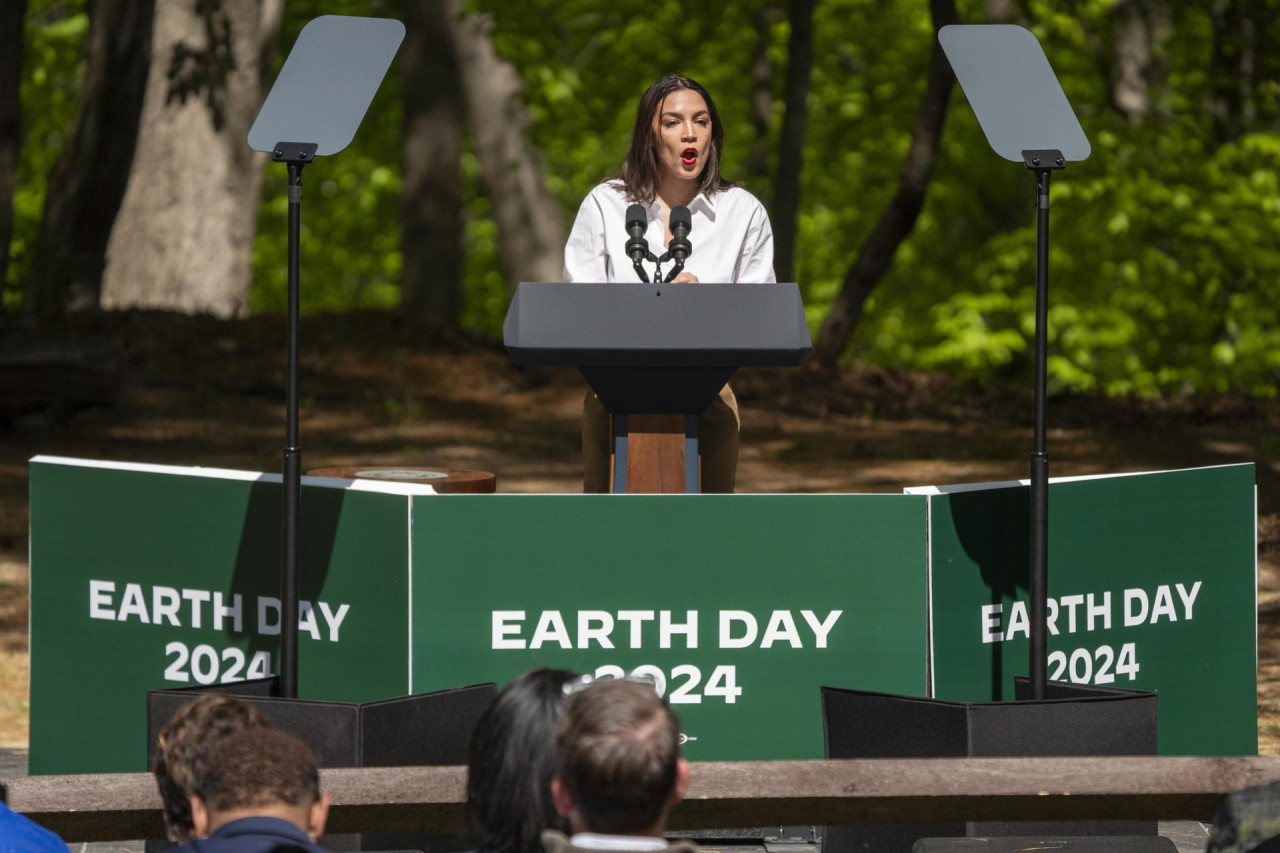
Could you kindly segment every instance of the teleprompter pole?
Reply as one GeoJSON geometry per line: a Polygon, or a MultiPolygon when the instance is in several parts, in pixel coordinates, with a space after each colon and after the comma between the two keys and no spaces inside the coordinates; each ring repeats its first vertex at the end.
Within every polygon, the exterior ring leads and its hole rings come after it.
{"type": "Polygon", "coordinates": [[[1036,177],[1037,220],[1036,317],[1034,399],[1034,429],[1030,484],[1030,524],[1031,530],[1029,592],[1031,613],[1029,673],[1033,700],[1045,698],[1047,656],[1048,500],[1048,456],[1046,446],[1049,233],[1050,183],[1052,171],[1066,167],[1060,151],[1023,151],[1024,160],[1036,177]]]}
{"type": "Polygon", "coordinates": [[[286,441],[283,460],[283,480],[281,600],[280,689],[283,698],[297,699],[299,595],[301,450],[299,443],[298,414],[298,365],[300,326],[300,234],[301,176],[304,165],[314,159],[317,144],[279,143],[272,152],[273,160],[286,163],[288,171],[288,275],[286,417],[286,441]]]}
{"type": "Polygon", "coordinates": [[[940,28],[938,38],[992,149],[1008,161],[1021,162],[1036,175],[1037,220],[1034,439],[1031,461],[1029,530],[1030,534],[1028,585],[1030,603],[1029,681],[1033,700],[1045,699],[1047,657],[1048,499],[1049,470],[1046,440],[1050,172],[1064,169],[1067,161],[1082,161],[1090,155],[1090,144],[1037,39],[1027,28],[1013,25],[948,25],[940,28]]]}
{"type": "Polygon", "coordinates": [[[323,14],[303,26],[247,135],[249,148],[270,154],[273,162],[286,164],[288,171],[288,264],[286,430],[282,479],[282,515],[280,649],[278,688],[283,699],[298,698],[298,628],[299,620],[301,452],[298,435],[298,371],[300,312],[300,232],[301,176],[304,166],[320,155],[334,155],[349,146],[406,33],[403,23],[392,19],[323,14]]]}

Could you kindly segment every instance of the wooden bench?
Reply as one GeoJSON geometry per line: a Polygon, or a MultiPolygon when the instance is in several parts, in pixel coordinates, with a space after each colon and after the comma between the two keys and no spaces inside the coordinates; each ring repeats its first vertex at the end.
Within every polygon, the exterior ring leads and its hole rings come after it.
{"type": "MultiPolygon", "coordinates": [[[[1222,796],[1244,787],[1280,781],[1280,758],[1115,757],[1089,758],[932,759],[694,763],[688,798],[671,814],[670,830],[847,823],[889,823],[922,820],[1018,820],[1102,819],[1211,820],[1222,796]]],[[[0,789],[8,805],[72,842],[163,838],[159,796],[152,776],[139,773],[0,778],[0,789]]],[[[329,832],[391,831],[461,832],[467,770],[462,767],[413,767],[322,770],[322,787],[333,796],[329,832]]]]}

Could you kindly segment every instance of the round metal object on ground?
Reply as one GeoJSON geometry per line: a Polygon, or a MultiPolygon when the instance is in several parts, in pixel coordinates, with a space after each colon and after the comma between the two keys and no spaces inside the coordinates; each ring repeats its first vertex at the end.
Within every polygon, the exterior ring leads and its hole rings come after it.
{"type": "Polygon", "coordinates": [[[307,472],[309,476],[349,479],[370,479],[414,483],[430,485],[439,493],[494,493],[496,484],[495,473],[476,470],[410,466],[346,466],[316,469],[307,472]]]}

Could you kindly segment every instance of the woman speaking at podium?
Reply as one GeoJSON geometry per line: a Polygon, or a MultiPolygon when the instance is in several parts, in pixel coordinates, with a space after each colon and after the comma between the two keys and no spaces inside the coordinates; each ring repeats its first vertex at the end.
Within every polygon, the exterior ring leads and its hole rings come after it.
{"type": "MultiPolygon", "coordinates": [[[[670,218],[672,208],[686,206],[691,216],[690,240],[696,246],[674,283],[719,282],[774,282],[772,229],[764,206],[749,193],[724,179],[719,172],[724,131],[711,95],[693,79],[673,74],[665,76],[650,86],[639,101],[632,137],[620,178],[597,185],[582,202],[565,248],[565,282],[641,282],[626,251],[626,210],[632,203],[644,206],[647,218],[645,236],[651,246],[667,247],[672,238],[670,218]]],[[[735,484],[739,426],[737,403],[728,384],[698,421],[703,492],[732,492],[735,484]]],[[[594,393],[588,391],[583,414],[584,492],[609,492],[610,417],[594,393]]]]}

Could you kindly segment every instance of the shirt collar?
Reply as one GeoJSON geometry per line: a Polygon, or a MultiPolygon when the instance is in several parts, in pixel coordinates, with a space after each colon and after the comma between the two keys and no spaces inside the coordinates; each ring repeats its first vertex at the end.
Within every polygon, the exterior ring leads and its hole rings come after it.
{"type": "Polygon", "coordinates": [[[591,850],[614,851],[620,850],[633,851],[656,851],[666,849],[668,845],[664,838],[641,836],[622,836],[593,833],[578,833],[571,836],[570,843],[574,846],[591,850]]]}
{"type": "Polygon", "coordinates": [[[715,195],[709,195],[704,192],[700,192],[691,203],[690,207],[701,206],[709,217],[714,217],[716,207],[715,200],[715,195]]]}
{"type": "MultiPolygon", "coordinates": [[[[716,211],[715,194],[709,195],[704,192],[699,192],[688,206],[691,212],[701,209],[708,219],[714,221],[716,211]]],[[[661,202],[655,197],[653,201],[648,207],[649,216],[655,216],[657,212],[663,208],[661,202]]]]}
{"type": "Polygon", "coordinates": [[[228,838],[254,834],[264,834],[284,836],[304,844],[309,843],[309,838],[305,832],[287,820],[271,817],[246,817],[229,822],[220,827],[211,837],[228,838]]]}

